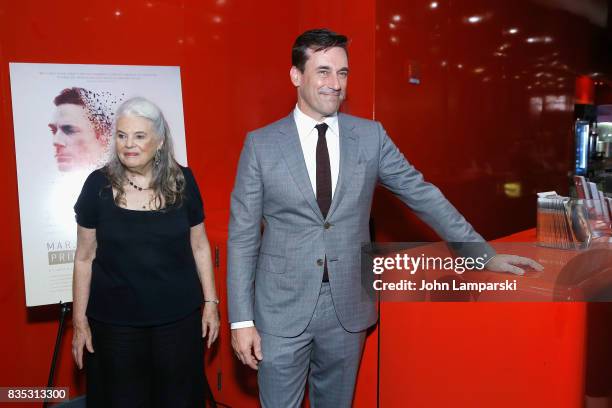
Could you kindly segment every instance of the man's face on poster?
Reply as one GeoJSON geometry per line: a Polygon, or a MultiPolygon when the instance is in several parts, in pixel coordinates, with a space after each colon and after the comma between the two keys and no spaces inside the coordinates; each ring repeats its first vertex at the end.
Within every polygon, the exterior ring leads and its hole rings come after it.
{"type": "Polygon", "coordinates": [[[57,107],[51,123],[48,124],[53,136],[53,144],[55,152],[55,156],[59,170],[65,172],[87,167],[95,164],[101,159],[105,149],[104,142],[97,138],[94,126],[88,117],[86,109],[82,106],[74,104],[62,104],[57,107]]]}

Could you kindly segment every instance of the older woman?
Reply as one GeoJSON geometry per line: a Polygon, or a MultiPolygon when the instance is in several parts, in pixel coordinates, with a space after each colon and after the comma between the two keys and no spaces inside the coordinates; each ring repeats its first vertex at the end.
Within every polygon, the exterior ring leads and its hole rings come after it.
{"type": "Polygon", "coordinates": [[[203,223],[203,207],[198,187],[191,171],[178,165],[173,156],[172,141],[167,123],[158,107],[146,99],[134,98],[123,103],[117,112],[113,156],[107,166],[90,174],[84,185],[75,207],[78,231],[73,283],[74,319],[73,355],[79,369],[83,366],[84,354],[87,367],[87,400],[90,407],[202,407],[204,398],[203,337],[207,337],[208,348],[216,340],[219,328],[216,292],[209,245],[203,223]]]}

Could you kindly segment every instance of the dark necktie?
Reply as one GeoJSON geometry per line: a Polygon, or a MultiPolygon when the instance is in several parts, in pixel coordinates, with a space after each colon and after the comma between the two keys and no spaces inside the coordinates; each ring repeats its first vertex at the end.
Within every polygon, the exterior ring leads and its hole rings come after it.
{"type": "Polygon", "coordinates": [[[328,126],[326,123],[322,123],[315,126],[318,132],[318,140],[316,150],[316,195],[318,204],[324,218],[326,218],[332,201],[332,187],[330,163],[329,155],[325,136],[328,126]]]}
{"type": "MultiPolygon", "coordinates": [[[[316,195],[318,204],[324,218],[326,218],[332,201],[332,191],[331,172],[329,154],[325,136],[328,126],[326,123],[322,123],[315,126],[318,132],[318,140],[316,150],[316,195]]],[[[328,282],[328,272],[326,256],[325,255],[324,266],[323,282],[328,282]]]]}

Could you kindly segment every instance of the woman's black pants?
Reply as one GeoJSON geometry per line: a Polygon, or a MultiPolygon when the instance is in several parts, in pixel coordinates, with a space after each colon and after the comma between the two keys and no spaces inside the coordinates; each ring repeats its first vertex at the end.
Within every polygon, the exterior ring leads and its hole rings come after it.
{"type": "Polygon", "coordinates": [[[86,365],[87,375],[87,406],[93,408],[134,408],[163,407],[182,408],[203,407],[205,398],[205,378],[203,358],[204,342],[202,338],[201,315],[199,309],[182,320],[165,325],[149,327],[131,327],[111,325],[90,319],[94,353],[87,353],[86,365]]]}

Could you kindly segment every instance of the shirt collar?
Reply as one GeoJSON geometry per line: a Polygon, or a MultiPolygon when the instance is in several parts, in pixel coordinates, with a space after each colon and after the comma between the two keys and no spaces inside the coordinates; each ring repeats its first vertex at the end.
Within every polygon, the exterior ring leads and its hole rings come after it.
{"type": "MultiPolygon", "coordinates": [[[[299,133],[302,134],[302,132],[309,134],[319,122],[304,113],[300,110],[296,104],[294,111],[294,119],[299,133]]],[[[334,115],[326,117],[323,122],[327,124],[332,132],[338,137],[339,134],[338,116],[336,112],[334,115]]]]}

